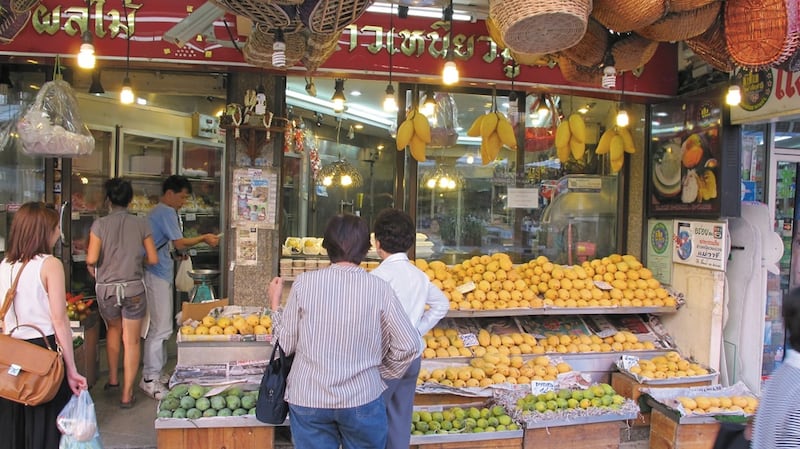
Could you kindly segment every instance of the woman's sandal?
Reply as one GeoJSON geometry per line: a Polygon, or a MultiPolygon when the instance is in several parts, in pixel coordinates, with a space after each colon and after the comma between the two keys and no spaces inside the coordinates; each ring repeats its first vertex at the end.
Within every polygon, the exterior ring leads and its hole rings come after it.
{"type": "Polygon", "coordinates": [[[103,389],[105,391],[114,390],[119,388],[120,386],[120,384],[119,383],[115,384],[112,384],[107,382],[104,386],[103,389]]]}
{"type": "Polygon", "coordinates": [[[135,405],[136,401],[136,396],[132,395],[130,400],[128,402],[120,401],[119,405],[121,409],[129,409],[133,407],[135,405]]]}

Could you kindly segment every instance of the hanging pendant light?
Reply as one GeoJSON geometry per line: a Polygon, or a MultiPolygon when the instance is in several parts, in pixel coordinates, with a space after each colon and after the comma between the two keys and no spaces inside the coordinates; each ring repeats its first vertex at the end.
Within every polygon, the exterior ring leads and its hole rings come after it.
{"type": "Polygon", "coordinates": [[[539,98],[539,105],[537,110],[537,114],[540,120],[544,119],[550,111],[549,106],[548,108],[546,94],[542,93],[539,98]]]}
{"type": "Polygon", "coordinates": [[[620,127],[627,127],[629,124],[629,117],[627,113],[624,109],[619,109],[619,110],[616,117],[616,125],[620,127]]]}
{"type": "Polygon", "coordinates": [[[344,93],[344,79],[335,79],[335,91],[331,99],[333,103],[333,108],[334,112],[339,113],[343,112],[345,108],[345,104],[346,100],[344,93]]]}
{"type": "Polygon", "coordinates": [[[422,105],[418,111],[427,117],[430,117],[434,114],[436,106],[435,94],[432,87],[427,87],[425,94],[425,99],[422,105]]]}
{"type": "Polygon", "coordinates": [[[601,87],[608,89],[613,89],[616,85],[616,81],[617,71],[615,67],[615,61],[613,56],[610,51],[607,51],[604,59],[603,66],[603,74],[601,78],[601,87]]]}
{"type": "MultiPolygon", "coordinates": [[[[77,57],[78,67],[86,69],[93,69],[96,63],[95,48],[93,44],[93,37],[90,31],[88,29],[82,33],[82,42],[77,57]]],[[[91,18],[91,0],[87,0],[87,13],[91,18]]]]}
{"type": "Polygon", "coordinates": [[[383,104],[383,108],[385,112],[393,113],[398,111],[398,107],[396,99],[395,92],[392,82],[393,62],[392,64],[394,50],[393,41],[393,26],[394,4],[391,4],[390,15],[390,26],[389,35],[387,41],[387,49],[389,56],[389,78],[385,93],[383,104]]]}
{"type": "Polygon", "coordinates": [[[95,95],[101,95],[105,93],[105,91],[101,83],[100,76],[100,70],[96,67],[92,72],[92,79],[91,84],[89,88],[88,93],[95,95]]]}
{"type": "Polygon", "coordinates": [[[730,76],[729,85],[726,95],[726,104],[732,106],[739,105],[742,99],[740,85],[736,84],[735,77],[735,71],[736,70],[732,71],[730,76]]]}
{"type": "Polygon", "coordinates": [[[272,66],[276,68],[286,68],[286,54],[285,56],[286,44],[284,38],[283,31],[280,29],[275,30],[275,34],[273,46],[272,61],[272,66]]]}
{"type": "Polygon", "coordinates": [[[122,88],[120,92],[120,102],[123,104],[132,104],[135,99],[129,75],[130,63],[130,25],[127,21],[127,17],[128,17],[126,4],[123,1],[123,8],[126,19],[126,68],[125,77],[122,83],[122,88]]]}
{"type": "Polygon", "coordinates": [[[449,24],[450,39],[448,41],[448,47],[446,51],[446,61],[443,68],[442,77],[443,84],[448,85],[452,85],[458,83],[460,77],[458,69],[454,59],[453,38],[455,35],[453,27],[453,2],[451,0],[449,6],[444,11],[444,20],[448,22],[449,24]]]}

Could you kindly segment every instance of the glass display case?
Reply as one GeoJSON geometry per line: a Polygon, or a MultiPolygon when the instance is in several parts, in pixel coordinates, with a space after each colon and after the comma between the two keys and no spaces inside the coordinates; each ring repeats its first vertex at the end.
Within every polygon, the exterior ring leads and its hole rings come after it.
{"type": "MultiPolygon", "coordinates": [[[[224,169],[222,165],[224,160],[224,145],[210,140],[202,139],[180,139],[178,155],[179,174],[188,177],[192,186],[192,195],[179,211],[186,237],[191,237],[207,233],[218,234],[222,232],[224,210],[221,206],[221,200],[225,195],[224,169]]],[[[224,253],[218,248],[211,248],[204,242],[189,250],[194,268],[218,269],[221,265],[220,254],[224,253]]]]}
{"type": "Polygon", "coordinates": [[[152,207],[158,203],[164,178],[175,173],[175,167],[177,139],[169,137],[122,129],[120,138],[121,146],[119,154],[118,169],[119,176],[127,178],[132,182],[134,197],[129,207],[130,211],[144,216],[152,207]]]}

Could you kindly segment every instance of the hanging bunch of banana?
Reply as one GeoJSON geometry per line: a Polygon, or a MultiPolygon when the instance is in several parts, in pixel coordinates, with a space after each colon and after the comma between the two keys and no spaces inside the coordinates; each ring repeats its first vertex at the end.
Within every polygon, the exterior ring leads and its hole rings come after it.
{"type": "Polygon", "coordinates": [[[617,173],[622,169],[624,162],[624,153],[635,153],[636,149],[630,132],[627,128],[618,126],[616,129],[610,128],[604,132],[599,141],[595,153],[598,155],[610,154],[610,159],[611,169],[613,173],[617,173]]]}
{"type": "Polygon", "coordinates": [[[431,142],[431,132],[430,125],[426,116],[415,108],[410,111],[405,120],[398,128],[396,136],[397,151],[403,151],[409,145],[412,157],[419,162],[424,162],[426,159],[426,145],[431,142]]]}
{"type": "Polygon", "coordinates": [[[557,155],[562,165],[568,162],[571,158],[578,162],[582,162],[585,154],[585,142],[586,134],[585,123],[581,114],[573,113],[568,119],[561,122],[557,128],[556,132],[555,143],[557,155]]]}
{"type": "Polygon", "coordinates": [[[506,146],[512,150],[517,150],[517,144],[516,135],[512,125],[505,115],[497,111],[494,110],[480,116],[475,120],[467,131],[467,135],[471,137],[481,137],[480,151],[483,165],[487,165],[496,159],[502,146],[506,146]]]}

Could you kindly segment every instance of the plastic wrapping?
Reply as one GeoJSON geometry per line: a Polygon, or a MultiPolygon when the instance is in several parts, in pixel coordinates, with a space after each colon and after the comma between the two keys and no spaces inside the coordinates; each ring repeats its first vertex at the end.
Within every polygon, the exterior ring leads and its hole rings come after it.
{"type": "Polygon", "coordinates": [[[435,93],[434,98],[436,105],[434,109],[434,115],[431,120],[431,141],[428,146],[430,148],[448,148],[456,145],[458,137],[458,119],[458,112],[455,100],[450,93],[435,93]]]}
{"type": "Polygon", "coordinates": [[[94,137],[80,118],[77,101],[69,84],[62,80],[54,80],[44,84],[38,94],[32,106],[17,123],[17,130],[23,145],[23,149],[27,154],[58,157],[66,157],[86,155],[91,154],[95,147],[94,137]]]}
{"type": "Polygon", "coordinates": [[[78,448],[101,447],[103,445],[95,446],[90,443],[95,440],[99,441],[99,437],[94,404],[88,391],[83,389],[78,397],[73,395],[69,401],[60,412],[57,418],[57,427],[63,434],[59,448],[78,448]]]}

